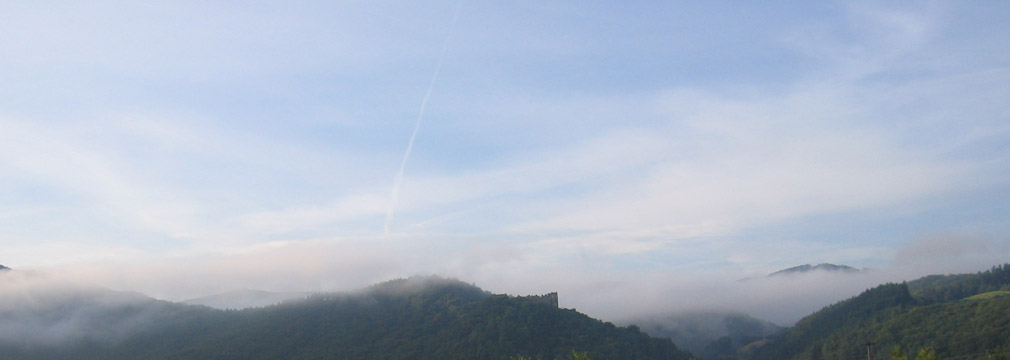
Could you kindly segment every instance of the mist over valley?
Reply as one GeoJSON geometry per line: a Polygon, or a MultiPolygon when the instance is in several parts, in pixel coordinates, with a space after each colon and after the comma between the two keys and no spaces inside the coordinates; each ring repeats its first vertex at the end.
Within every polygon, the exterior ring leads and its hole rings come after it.
{"type": "MultiPolygon", "coordinates": [[[[189,304],[157,300],[135,292],[123,292],[57,280],[50,275],[12,270],[0,273],[3,288],[0,311],[0,350],[13,359],[71,358],[278,358],[291,356],[324,358],[404,356],[419,358],[459,357],[498,358],[504,356],[564,357],[573,348],[601,358],[752,359],[800,356],[809,351],[822,352],[822,344],[810,351],[808,342],[838,341],[830,330],[814,340],[798,338],[797,332],[828,326],[861,326],[871,320],[905,331],[904,325],[887,325],[889,317],[912,317],[935,308],[961,317],[961,308],[1000,309],[1010,289],[1010,263],[977,274],[933,275],[900,284],[890,283],[852,293],[843,301],[823,305],[794,325],[781,326],[741,312],[653,312],[632,321],[616,322],[624,327],[589,317],[574,309],[567,309],[565,294],[522,296],[498,295],[458,280],[425,275],[390,281],[347,292],[286,294],[247,290],[206,297],[189,304]],[[871,316],[833,315],[869,305],[880,314],[871,316]],[[276,336],[277,331],[289,333],[283,340],[276,336]],[[217,308],[196,304],[200,302],[212,302],[217,308]],[[889,307],[898,305],[903,309],[896,313],[889,307]]],[[[1000,334],[1010,334],[1010,329],[999,327],[973,330],[982,341],[985,349],[998,351],[1000,334]]],[[[857,272],[820,269],[788,276],[857,276],[857,272]]],[[[956,347],[940,347],[949,353],[979,349],[958,342],[956,347]]],[[[946,343],[936,338],[908,335],[913,339],[946,343]]],[[[963,321],[1003,321],[998,318],[963,321]]],[[[790,295],[799,299],[804,295],[796,291],[790,295]]]]}
{"type": "Polygon", "coordinates": [[[642,359],[713,360],[1010,359],[1007,264],[1010,250],[1010,2],[720,2],[450,1],[146,2],[0,1],[0,359],[474,359],[529,360],[642,359]]]}

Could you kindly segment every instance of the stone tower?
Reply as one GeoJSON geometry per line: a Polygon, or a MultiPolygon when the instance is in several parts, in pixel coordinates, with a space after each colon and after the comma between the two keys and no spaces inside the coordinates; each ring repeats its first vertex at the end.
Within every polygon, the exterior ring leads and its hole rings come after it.
{"type": "Polygon", "coordinates": [[[553,292],[543,295],[533,295],[521,297],[533,302],[536,303],[541,303],[550,305],[556,308],[559,307],[558,294],[557,292],[553,292]]]}

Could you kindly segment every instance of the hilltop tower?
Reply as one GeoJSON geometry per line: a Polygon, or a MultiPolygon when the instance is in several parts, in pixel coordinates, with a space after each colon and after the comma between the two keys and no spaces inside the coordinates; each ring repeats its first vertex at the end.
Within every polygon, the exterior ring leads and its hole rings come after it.
{"type": "Polygon", "coordinates": [[[541,295],[534,295],[524,296],[520,297],[530,301],[530,302],[547,304],[557,308],[559,307],[558,292],[552,292],[547,294],[541,295]]]}

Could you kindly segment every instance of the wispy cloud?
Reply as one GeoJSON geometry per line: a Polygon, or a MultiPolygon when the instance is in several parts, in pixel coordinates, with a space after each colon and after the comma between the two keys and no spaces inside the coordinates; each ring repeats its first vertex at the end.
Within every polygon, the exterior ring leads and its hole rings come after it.
{"type": "MultiPolygon", "coordinates": [[[[762,6],[729,13],[719,5],[636,4],[468,5],[439,76],[439,95],[426,107],[424,136],[417,137],[387,238],[382,237],[389,190],[438,51],[453,4],[304,3],[288,5],[183,4],[143,5],[104,2],[92,5],[0,4],[0,73],[9,74],[0,90],[0,230],[6,265],[86,267],[94,279],[167,297],[196,296],[231,287],[265,287],[269,290],[344,289],[391,277],[430,272],[477,281],[495,291],[540,292],[564,287],[576,305],[602,311],[623,292],[640,291],[657,300],[698,289],[704,279],[734,279],[805,262],[842,261],[878,266],[927,252],[900,249],[907,242],[934,234],[993,234],[989,249],[1002,249],[1010,222],[1003,214],[1010,144],[1006,99],[1010,97],[1007,28],[983,6],[955,4],[762,6]],[[801,225],[813,219],[827,228],[812,236],[801,225]],[[965,207],[990,216],[969,219],[965,207]],[[705,274],[698,282],[676,279],[705,274]]],[[[966,255],[945,270],[991,259],[966,255]]],[[[975,242],[953,235],[952,246],[970,250],[975,242]]]]}

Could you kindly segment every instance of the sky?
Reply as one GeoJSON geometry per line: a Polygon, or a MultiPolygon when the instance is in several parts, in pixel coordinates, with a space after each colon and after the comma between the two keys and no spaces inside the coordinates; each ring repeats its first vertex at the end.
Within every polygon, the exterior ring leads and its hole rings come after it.
{"type": "Polygon", "coordinates": [[[535,293],[562,290],[561,304],[603,313],[631,291],[648,303],[681,302],[713,281],[757,276],[800,264],[828,262],[887,272],[873,280],[901,280],[932,273],[975,272],[1010,260],[1010,42],[1010,4],[1003,2],[719,2],[485,1],[91,2],[0,2],[0,265],[49,272],[168,299],[183,299],[237,288],[334,292],[410,275],[434,274],[467,280],[494,292],[535,293]]]}

